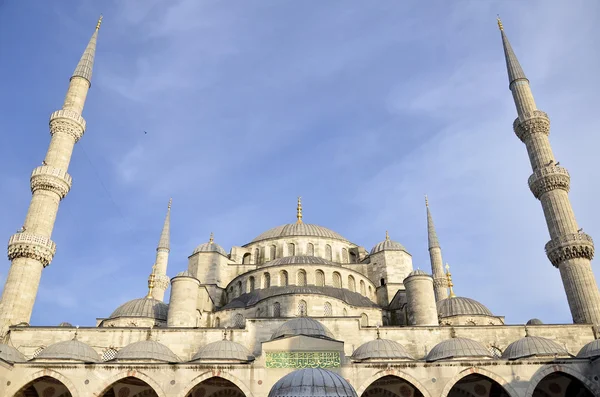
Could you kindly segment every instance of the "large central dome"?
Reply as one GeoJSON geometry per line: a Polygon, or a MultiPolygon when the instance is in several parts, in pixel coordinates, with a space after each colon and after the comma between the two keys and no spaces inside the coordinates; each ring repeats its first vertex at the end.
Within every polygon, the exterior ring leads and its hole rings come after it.
{"type": "Polygon", "coordinates": [[[348,240],[339,234],[327,228],[318,225],[303,223],[294,223],[292,224],[285,224],[268,230],[252,240],[251,243],[271,239],[296,236],[306,236],[330,238],[348,242],[348,240]]]}

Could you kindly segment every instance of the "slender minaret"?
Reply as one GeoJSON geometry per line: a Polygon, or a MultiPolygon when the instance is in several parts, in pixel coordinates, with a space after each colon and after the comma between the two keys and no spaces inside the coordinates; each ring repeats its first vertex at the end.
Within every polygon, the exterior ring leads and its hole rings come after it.
{"type": "Polygon", "coordinates": [[[441,249],[436,232],[429,206],[428,199],[425,195],[425,200],[427,215],[428,241],[430,260],[432,271],[433,282],[436,301],[439,301],[448,297],[448,285],[447,278],[444,273],[441,249]]]}
{"type": "Polygon", "coordinates": [[[172,199],[169,199],[167,212],[157,249],[155,264],[151,275],[150,276],[153,280],[153,287],[151,295],[153,298],[158,300],[163,301],[165,292],[169,285],[170,280],[166,273],[168,264],[168,259],[170,251],[170,215],[172,199]]]}
{"type": "Polygon", "coordinates": [[[31,175],[30,182],[32,197],[25,221],[21,229],[8,240],[8,257],[12,262],[7,278],[0,303],[0,334],[5,333],[9,326],[24,323],[29,323],[37,293],[42,271],[52,260],[56,250],[56,246],[51,237],[60,201],[66,196],[70,189],[72,180],[67,171],[75,144],[84,134],[86,123],[81,115],[90,86],[98,33],[102,18],[100,17],[95,30],[72,76],[62,109],[51,114],[49,123],[51,139],[46,156],[41,166],[34,169],[31,175]]]}
{"type": "Polygon", "coordinates": [[[545,246],[547,256],[552,264],[559,269],[567,297],[574,323],[600,324],[600,292],[590,265],[595,251],[592,238],[580,229],[575,218],[568,195],[570,184],[570,176],[566,169],[557,165],[549,142],[550,122],[547,114],[537,109],[528,81],[516,57],[506,36],[501,22],[498,17],[498,25],[500,29],[508,71],[509,83],[518,115],[513,124],[514,131],[518,137],[526,146],[533,172],[528,181],[530,189],[535,197],[541,201],[551,240],[545,246]]]}

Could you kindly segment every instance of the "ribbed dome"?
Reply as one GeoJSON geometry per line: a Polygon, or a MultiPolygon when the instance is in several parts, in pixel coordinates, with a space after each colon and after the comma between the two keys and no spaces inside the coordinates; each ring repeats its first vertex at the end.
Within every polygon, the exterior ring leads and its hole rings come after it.
{"type": "Polygon", "coordinates": [[[163,302],[150,297],[144,297],[146,298],[135,299],[125,303],[117,308],[108,318],[112,319],[120,317],[136,317],[153,318],[158,320],[167,321],[168,305],[163,302]]]}
{"type": "Polygon", "coordinates": [[[11,346],[4,344],[0,344],[0,359],[10,362],[23,362],[27,361],[24,355],[15,348],[11,346]]]}
{"type": "Polygon", "coordinates": [[[587,358],[600,357],[600,339],[597,339],[590,342],[583,346],[577,355],[577,358],[587,358]]]}
{"type": "Polygon", "coordinates": [[[355,350],[352,356],[353,360],[382,359],[413,359],[403,346],[395,341],[384,339],[375,339],[375,340],[364,343],[355,350]]]}
{"type": "Polygon", "coordinates": [[[278,328],[272,335],[271,340],[287,336],[303,335],[307,336],[322,337],[331,339],[335,339],[333,335],[322,323],[309,317],[301,317],[293,319],[287,321],[278,328]]]}
{"type": "Polygon", "coordinates": [[[86,344],[75,339],[72,340],[64,341],[53,344],[45,348],[36,358],[36,360],[42,360],[46,359],[57,360],[74,360],[86,362],[97,362],[101,360],[98,354],[93,348],[86,344]]]}
{"type": "Polygon", "coordinates": [[[73,327],[73,325],[71,323],[67,322],[62,322],[57,326],[62,327],[73,327]]]}
{"type": "Polygon", "coordinates": [[[483,357],[492,358],[491,353],[479,342],[466,338],[453,338],[443,341],[435,346],[434,346],[426,357],[425,360],[429,362],[443,359],[447,359],[467,357],[483,357]]]}
{"type": "Polygon", "coordinates": [[[472,299],[464,297],[450,297],[437,302],[438,315],[443,318],[458,315],[480,315],[493,316],[490,310],[482,304],[472,299]]]}
{"type": "Polygon", "coordinates": [[[306,236],[330,238],[347,242],[349,241],[337,233],[324,227],[312,224],[302,223],[294,223],[278,226],[269,230],[268,230],[252,240],[252,243],[264,240],[277,238],[297,236],[306,236]]]}
{"type": "Polygon", "coordinates": [[[168,362],[179,362],[180,360],[168,347],[158,342],[150,340],[145,340],[143,341],[135,342],[126,346],[119,351],[116,356],[116,360],[152,360],[168,362]]]}
{"type": "Polygon", "coordinates": [[[379,252],[387,250],[390,251],[402,251],[407,252],[406,248],[401,244],[395,241],[394,241],[387,239],[377,244],[371,249],[370,254],[371,255],[375,254],[379,252]]]}
{"type": "Polygon", "coordinates": [[[569,354],[564,348],[552,340],[541,337],[533,336],[527,336],[510,344],[505,350],[502,355],[503,359],[513,360],[518,359],[536,356],[536,357],[545,356],[568,356],[569,354]]]}
{"type": "Polygon", "coordinates": [[[542,325],[543,323],[542,321],[536,318],[534,318],[527,321],[526,325],[542,325]]]}
{"type": "Polygon", "coordinates": [[[212,242],[208,242],[199,245],[195,248],[192,254],[193,255],[197,253],[204,252],[215,252],[220,254],[224,256],[228,256],[226,252],[221,246],[216,243],[212,242]]]}
{"type": "Polygon", "coordinates": [[[357,394],[350,384],[342,377],[336,373],[323,369],[306,368],[294,371],[283,377],[271,388],[268,397],[346,397],[357,397],[357,394]]]}
{"type": "Polygon", "coordinates": [[[194,356],[191,361],[200,360],[226,360],[249,361],[253,360],[254,358],[244,346],[235,342],[227,340],[216,341],[201,348],[194,356]]]}
{"type": "Polygon", "coordinates": [[[413,270],[413,271],[409,273],[407,277],[414,276],[430,276],[429,274],[422,270],[418,269],[417,270],[413,270]]]}
{"type": "Polygon", "coordinates": [[[284,265],[295,264],[314,264],[329,265],[333,265],[333,262],[327,260],[323,258],[311,256],[289,256],[285,257],[279,258],[267,263],[268,266],[284,265]]]}

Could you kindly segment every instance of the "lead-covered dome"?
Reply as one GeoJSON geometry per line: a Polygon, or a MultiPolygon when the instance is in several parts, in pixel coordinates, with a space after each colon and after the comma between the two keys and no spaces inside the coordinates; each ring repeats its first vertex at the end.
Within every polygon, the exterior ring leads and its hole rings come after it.
{"type": "Polygon", "coordinates": [[[357,397],[356,392],[348,382],[337,373],[323,369],[306,368],[298,370],[292,372],[280,379],[270,390],[268,397],[311,397],[315,396],[324,397],[357,397]]]}
{"type": "Polygon", "coordinates": [[[303,223],[295,223],[291,224],[287,224],[275,227],[266,231],[255,238],[250,242],[253,243],[265,240],[286,237],[306,236],[311,237],[321,237],[339,240],[346,242],[348,242],[348,240],[339,234],[327,228],[318,225],[303,223]]]}
{"type": "Polygon", "coordinates": [[[179,362],[180,360],[168,347],[158,342],[150,340],[145,340],[132,343],[126,346],[119,351],[114,359],[119,360],[128,361],[133,360],[137,361],[142,360],[150,360],[168,362],[179,362]]]}
{"type": "Polygon", "coordinates": [[[0,359],[9,362],[24,362],[28,360],[25,357],[20,351],[13,347],[5,344],[0,344],[0,359]]]}
{"type": "Polygon", "coordinates": [[[150,297],[143,297],[145,298],[136,299],[129,301],[120,306],[110,315],[109,319],[114,319],[120,317],[135,317],[152,318],[158,320],[167,321],[168,305],[161,301],[150,297]]]}
{"type": "Polygon", "coordinates": [[[216,342],[210,343],[201,348],[193,357],[191,361],[202,360],[208,360],[249,361],[255,360],[254,358],[244,346],[235,342],[227,340],[221,340],[216,342]]]}
{"type": "Polygon", "coordinates": [[[478,315],[493,316],[492,312],[482,304],[476,300],[464,297],[450,297],[437,302],[438,314],[441,318],[459,315],[478,315]]]}
{"type": "Polygon", "coordinates": [[[375,339],[375,340],[364,343],[355,350],[351,357],[354,360],[360,361],[372,359],[413,359],[403,346],[395,341],[384,339],[375,339]]]}
{"type": "Polygon", "coordinates": [[[590,342],[583,346],[577,355],[577,358],[589,358],[600,357],[600,339],[597,339],[590,342]]]}
{"type": "Polygon", "coordinates": [[[502,354],[502,358],[510,360],[532,357],[555,356],[568,356],[569,354],[564,348],[557,343],[549,339],[536,336],[526,336],[510,344],[502,354]]]}
{"type": "Polygon", "coordinates": [[[425,360],[429,362],[445,359],[460,358],[466,357],[471,358],[492,358],[491,353],[479,342],[466,338],[453,338],[441,342],[432,348],[430,352],[426,356],[425,360]]]}
{"type": "Polygon", "coordinates": [[[90,346],[75,339],[72,340],[64,341],[53,344],[45,348],[40,354],[36,356],[35,360],[73,360],[85,362],[97,362],[101,360],[97,352],[90,346]]]}
{"type": "Polygon", "coordinates": [[[192,254],[193,255],[199,253],[208,253],[213,252],[218,253],[224,256],[228,256],[225,250],[218,244],[213,241],[209,241],[209,242],[198,245],[194,250],[192,254]]]}
{"type": "Polygon", "coordinates": [[[287,321],[278,328],[272,335],[271,340],[283,337],[300,335],[325,338],[334,339],[333,334],[322,324],[320,322],[309,317],[301,317],[293,319],[287,321]]]}
{"type": "Polygon", "coordinates": [[[540,319],[534,318],[527,321],[526,325],[543,325],[543,323],[540,319]]]}
{"type": "Polygon", "coordinates": [[[391,240],[386,231],[386,239],[383,241],[377,244],[371,249],[370,254],[371,255],[375,254],[382,251],[403,251],[408,253],[406,249],[403,245],[398,242],[391,240]]]}

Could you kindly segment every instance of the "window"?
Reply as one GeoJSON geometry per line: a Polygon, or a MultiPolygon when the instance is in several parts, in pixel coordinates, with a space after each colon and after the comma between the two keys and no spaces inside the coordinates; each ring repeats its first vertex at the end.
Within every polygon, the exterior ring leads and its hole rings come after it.
{"type": "Polygon", "coordinates": [[[332,250],[330,245],[328,243],[325,247],[325,259],[332,261],[332,250]]]}
{"type": "Polygon", "coordinates": [[[220,318],[218,317],[216,317],[214,322],[214,326],[215,328],[219,328],[220,326],[220,318]]]}
{"type": "Polygon", "coordinates": [[[332,307],[331,303],[327,302],[325,302],[324,307],[324,316],[327,317],[332,316],[332,307]]]}
{"type": "Polygon", "coordinates": [[[279,302],[275,302],[273,305],[273,317],[281,317],[281,306],[279,302]]]}
{"type": "Polygon", "coordinates": [[[44,347],[38,347],[34,352],[32,358],[34,358],[38,356],[44,349],[44,347]]]}
{"type": "Polygon", "coordinates": [[[276,246],[274,245],[273,244],[270,248],[270,260],[274,260],[276,257],[276,246]]]}
{"type": "Polygon", "coordinates": [[[261,309],[259,307],[256,311],[256,315],[255,316],[256,318],[260,318],[261,313],[261,309]]]}
{"type": "Polygon", "coordinates": [[[325,285],[325,281],[324,272],[320,270],[317,270],[315,276],[315,285],[318,286],[323,286],[325,285]]]}
{"type": "Polygon", "coordinates": [[[270,287],[270,274],[268,273],[264,273],[263,278],[263,288],[265,288],[265,289],[270,287]]]}
{"type": "Polygon", "coordinates": [[[254,291],[255,287],[255,279],[252,275],[250,278],[249,276],[248,282],[249,292],[250,292],[254,291]]]}
{"type": "Polygon", "coordinates": [[[350,263],[357,263],[357,257],[355,253],[354,252],[350,252],[350,263]]]}
{"type": "Polygon", "coordinates": [[[494,346],[490,346],[489,349],[490,352],[494,358],[501,358],[502,354],[502,351],[498,348],[494,346]]]}
{"type": "Polygon", "coordinates": [[[242,264],[250,264],[251,258],[251,254],[249,253],[245,253],[243,256],[242,260],[242,264]]]}
{"type": "Polygon", "coordinates": [[[288,243],[288,256],[294,256],[295,254],[295,245],[292,243],[288,243]]]}
{"type": "Polygon", "coordinates": [[[348,312],[346,308],[344,308],[343,311],[343,316],[346,317],[348,316],[348,312]]]}
{"type": "Polygon", "coordinates": [[[360,291],[361,295],[366,296],[366,286],[364,281],[362,279],[360,282],[360,291]]]}
{"type": "Polygon", "coordinates": [[[117,350],[113,348],[110,348],[105,351],[104,352],[102,356],[102,361],[107,361],[111,360],[115,358],[117,354],[117,350]]]}
{"type": "Polygon", "coordinates": [[[238,313],[234,317],[234,327],[237,328],[244,328],[245,326],[245,322],[244,317],[243,315],[238,313]]]}
{"type": "Polygon", "coordinates": [[[288,286],[288,274],[285,270],[281,270],[280,273],[279,278],[280,276],[280,286],[288,286]]]}
{"type": "Polygon", "coordinates": [[[356,292],[356,286],[354,277],[351,275],[349,275],[348,278],[348,287],[350,291],[355,292],[356,292]]]}
{"type": "Polygon", "coordinates": [[[254,262],[255,264],[259,264],[260,262],[260,252],[259,248],[256,248],[255,251],[254,258],[254,262]]]}
{"type": "Polygon", "coordinates": [[[372,290],[371,286],[368,286],[368,290],[369,296],[372,296],[372,290]]]}
{"type": "Polygon", "coordinates": [[[239,296],[243,293],[242,286],[242,282],[240,281],[237,282],[236,295],[239,296]]]}
{"type": "Polygon", "coordinates": [[[368,325],[368,316],[364,313],[362,313],[360,323],[362,327],[367,327],[368,325]]]}
{"type": "Polygon", "coordinates": [[[308,243],[307,248],[306,255],[309,256],[314,256],[314,245],[312,243],[308,243]]]}
{"type": "Polygon", "coordinates": [[[306,272],[303,270],[299,270],[297,274],[297,285],[300,286],[306,286],[307,282],[306,272]]]}
{"type": "Polygon", "coordinates": [[[344,263],[348,263],[349,261],[348,254],[348,250],[345,248],[343,248],[342,251],[342,262],[344,263]]]}
{"type": "Polygon", "coordinates": [[[333,275],[333,287],[337,288],[341,288],[342,286],[340,273],[336,272],[334,272],[333,275]]]}
{"type": "Polygon", "coordinates": [[[302,300],[301,299],[298,303],[298,311],[297,315],[301,317],[307,316],[307,305],[306,301],[302,300]]]}
{"type": "Polygon", "coordinates": [[[383,278],[381,278],[380,282],[381,286],[385,286],[385,279],[383,278]]]}

